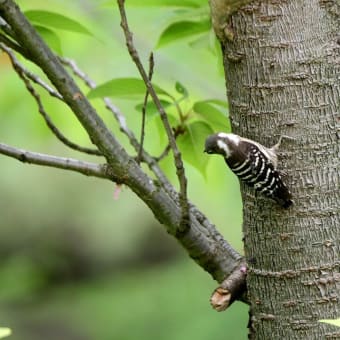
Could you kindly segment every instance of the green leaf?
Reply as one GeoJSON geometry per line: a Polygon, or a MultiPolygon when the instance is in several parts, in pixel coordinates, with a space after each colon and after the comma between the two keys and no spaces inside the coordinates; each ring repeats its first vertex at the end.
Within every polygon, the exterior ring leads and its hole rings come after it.
{"type": "MultiPolygon", "coordinates": [[[[201,35],[197,38],[190,42],[189,41],[189,46],[195,49],[206,50],[210,52],[214,55],[217,55],[216,50],[216,42],[217,38],[212,28],[208,34],[205,33],[201,35]]],[[[223,54],[220,52],[219,50],[220,54],[223,54]]]]}
{"type": "MultiPolygon", "coordinates": [[[[146,113],[149,118],[151,118],[155,116],[159,113],[157,108],[153,101],[150,100],[146,106],[146,113]]],[[[168,101],[164,100],[160,100],[161,103],[164,109],[165,109],[170,106],[174,105],[174,104],[168,101]]],[[[137,105],[136,104],[135,108],[138,112],[142,112],[142,110],[144,103],[141,103],[137,105]]]]}
{"type": "Polygon", "coordinates": [[[0,339],[4,338],[11,335],[12,333],[11,329],[9,328],[1,327],[0,330],[0,339]]]}
{"type": "Polygon", "coordinates": [[[227,111],[228,107],[227,102],[223,100],[217,99],[206,99],[208,100],[204,100],[204,102],[211,103],[215,105],[220,106],[223,111],[227,111]]]}
{"type": "Polygon", "coordinates": [[[161,35],[157,44],[157,47],[161,47],[177,40],[209,31],[211,29],[211,25],[210,20],[204,20],[199,22],[189,21],[181,21],[173,23],[166,28],[161,35]]]}
{"type": "MultiPolygon", "coordinates": [[[[168,144],[167,134],[166,133],[163,122],[160,115],[154,115],[155,119],[153,121],[157,129],[159,137],[159,143],[160,145],[164,144],[168,144]]],[[[167,116],[169,123],[172,128],[177,127],[180,123],[177,117],[174,116],[170,114],[167,114],[167,116]]]]}
{"type": "Polygon", "coordinates": [[[319,320],[319,322],[325,323],[333,325],[340,327],[340,318],[338,319],[327,319],[319,320]]]}
{"type": "Polygon", "coordinates": [[[204,154],[204,145],[206,137],[214,132],[209,125],[201,121],[197,121],[187,125],[185,134],[178,137],[178,144],[180,149],[182,153],[183,159],[195,167],[205,176],[205,173],[208,161],[209,160],[206,154],[204,154]]]}
{"type": "Polygon", "coordinates": [[[127,0],[127,5],[132,6],[155,6],[159,7],[163,6],[182,7],[195,7],[199,6],[200,2],[199,0],[141,0],[129,0],[128,2],[127,0]]]}
{"type": "Polygon", "coordinates": [[[193,48],[197,49],[201,49],[210,50],[211,48],[210,44],[211,46],[209,35],[205,34],[201,35],[197,38],[190,42],[189,45],[193,48]]]}
{"type": "Polygon", "coordinates": [[[211,126],[213,130],[220,130],[228,132],[231,131],[230,123],[226,113],[227,109],[227,106],[225,102],[215,99],[211,99],[213,100],[208,100],[195,102],[193,106],[193,110],[195,114],[195,117],[206,122],[211,126]]]}
{"type": "MultiPolygon", "coordinates": [[[[145,7],[145,6],[166,7],[199,7],[202,2],[202,0],[129,0],[126,2],[126,6],[141,6],[145,7]]],[[[116,5],[115,1],[112,0],[105,3],[104,2],[104,6],[108,5],[111,6],[116,5]]]]}
{"type": "Polygon", "coordinates": [[[188,97],[189,93],[185,86],[184,85],[177,81],[175,84],[175,88],[177,92],[181,94],[185,97],[188,97]]]}
{"type": "MultiPolygon", "coordinates": [[[[143,80],[136,78],[116,78],[104,83],[89,91],[88,95],[87,95],[89,99],[92,99],[100,97],[117,97],[127,99],[139,99],[145,95],[146,91],[146,86],[143,80]]],[[[153,84],[155,91],[159,94],[169,95],[168,93],[157,85],[153,84]]]]}
{"type": "Polygon", "coordinates": [[[32,23],[44,26],[65,30],[74,32],[89,35],[93,34],[84,26],[75,20],[60,14],[48,11],[42,10],[30,10],[23,13],[26,15],[26,16],[32,23]]]}
{"type": "Polygon", "coordinates": [[[47,28],[42,26],[34,25],[34,27],[36,30],[46,42],[49,46],[55,52],[60,55],[62,55],[61,41],[58,35],[53,31],[47,28]]]}

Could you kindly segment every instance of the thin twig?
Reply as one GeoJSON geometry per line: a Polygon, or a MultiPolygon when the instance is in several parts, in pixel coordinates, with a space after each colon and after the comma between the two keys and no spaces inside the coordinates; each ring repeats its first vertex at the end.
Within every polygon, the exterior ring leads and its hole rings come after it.
{"type": "Polygon", "coordinates": [[[171,148],[170,144],[168,144],[163,151],[158,157],[155,157],[155,161],[158,162],[159,162],[165,158],[169,153],[171,149],[171,148]]]}
{"type": "Polygon", "coordinates": [[[46,83],[39,77],[28,70],[22,67],[22,69],[26,77],[35,83],[40,86],[48,92],[51,96],[60,100],[63,101],[63,99],[61,95],[48,84],[46,83]]]}
{"type": "Polygon", "coordinates": [[[102,178],[106,178],[114,180],[114,175],[107,170],[107,166],[103,164],[104,165],[87,162],[82,161],[70,158],[60,157],[25,150],[13,147],[3,143],[0,143],[0,154],[2,154],[16,159],[24,163],[28,163],[33,164],[69,170],[81,173],[87,176],[90,176],[102,178]]]}
{"type": "Polygon", "coordinates": [[[0,49],[1,49],[7,54],[8,54],[11,60],[12,64],[15,64],[27,78],[31,80],[46,90],[51,96],[63,101],[63,99],[61,95],[48,84],[46,83],[39,77],[24,67],[19,61],[11,50],[11,49],[4,45],[4,44],[0,43],[0,49]]]}
{"type": "Polygon", "coordinates": [[[91,89],[96,87],[96,83],[83,71],[80,68],[74,60],[64,57],[58,57],[59,61],[64,65],[70,68],[74,74],[75,75],[84,82],[87,87],[91,88],[91,89]]]}
{"type": "MultiPolygon", "coordinates": [[[[155,161],[159,162],[160,161],[166,157],[171,150],[171,147],[170,142],[165,148],[162,153],[158,157],[154,157],[155,161]]],[[[180,125],[177,125],[179,126],[173,128],[174,138],[177,139],[177,137],[185,133],[185,129],[180,125]]]]}
{"type": "MultiPolygon", "coordinates": [[[[134,148],[137,153],[139,149],[139,143],[132,131],[128,128],[125,117],[118,107],[113,104],[110,98],[104,96],[103,100],[105,104],[106,109],[107,109],[111,112],[118,123],[120,128],[120,131],[125,134],[128,138],[131,144],[134,148]]],[[[91,89],[95,88],[97,85],[86,73],[81,70],[75,61],[67,58],[63,58],[59,57],[59,59],[64,65],[69,67],[76,76],[84,82],[86,86],[87,86],[91,89]]]]}
{"type": "Polygon", "coordinates": [[[98,149],[94,149],[81,146],[71,141],[61,133],[59,129],[55,126],[51,119],[45,110],[39,95],[35,90],[31,84],[30,80],[26,76],[26,75],[21,66],[17,61],[13,53],[7,47],[0,43],[0,48],[6,52],[10,59],[13,67],[16,72],[20,78],[24,83],[27,89],[35,100],[38,106],[38,110],[44,119],[47,125],[52,132],[62,143],[71,148],[78,151],[89,154],[94,155],[101,156],[102,154],[98,149]]]}
{"type": "MultiPolygon", "coordinates": [[[[110,98],[104,97],[103,99],[106,107],[113,115],[119,125],[121,132],[126,135],[130,143],[137,153],[140,147],[139,143],[133,132],[127,126],[125,117],[121,111],[112,102],[110,98]]],[[[176,200],[178,196],[173,187],[166,177],[163,172],[160,168],[156,160],[151,156],[143,149],[142,157],[142,161],[146,163],[151,171],[153,172],[159,182],[159,185],[165,189],[170,197],[176,200]]],[[[67,58],[58,58],[63,64],[71,69],[73,73],[87,85],[91,89],[96,87],[96,83],[84,72],[81,70],[75,61],[67,58]]]]}
{"type": "Polygon", "coordinates": [[[1,42],[12,49],[23,55],[27,55],[26,54],[21,46],[4,35],[0,33],[0,42],[1,42]]]}
{"type": "Polygon", "coordinates": [[[15,34],[12,29],[5,20],[2,20],[4,19],[0,17],[0,29],[2,30],[9,36],[13,39],[15,40],[16,38],[15,39],[15,34]]]}
{"type": "MultiPolygon", "coordinates": [[[[111,101],[107,96],[103,98],[105,105],[105,107],[111,112],[118,123],[121,131],[127,136],[131,144],[135,148],[136,152],[139,148],[139,144],[138,141],[131,130],[127,126],[125,117],[118,108],[111,101]]],[[[73,73],[80,79],[91,89],[95,88],[96,84],[86,73],[81,70],[75,61],[67,58],[63,58],[59,57],[59,60],[66,66],[70,67],[73,73]]]]}
{"type": "MultiPolygon", "coordinates": [[[[141,129],[140,144],[138,153],[136,161],[139,163],[141,162],[145,136],[145,130],[146,116],[146,112],[149,94],[149,90],[146,90],[142,110],[142,118],[141,129]]],[[[153,54],[151,51],[149,58],[149,69],[148,78],[151,83],[154,69],[154,59],[153,54]]]]}
{"type": "Polygon", "coordinates": [[[151,83],[139,57],[138,53],[133,43],[133,39],[132,32],[130,31],[124,6],[125,0],[117,0],[120,12],[121,20],[121,24],[125,37],[127,48],[131,57],[135,64],[146,86],[148,91],[154,102],[160,114],[160,116],[167,134],[170,145],[173,152],[177,176],[180,184],[180,203],[182,212],[180,232],[186,231],[189,226],[189,205],[187,197],[187,180],[180,151],[177,146],[176,141],[165,111],[151,83]]]}

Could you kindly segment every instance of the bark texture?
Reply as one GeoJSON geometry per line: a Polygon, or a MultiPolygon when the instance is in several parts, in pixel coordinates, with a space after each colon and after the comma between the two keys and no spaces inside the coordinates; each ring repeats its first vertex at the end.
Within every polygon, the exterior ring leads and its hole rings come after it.
{"type": "Polygon", "coordinates": [[[270,147],[277,142],[281,134],[290,136],[294,139],[284,139],[279,154],[279,168],[286,173],[285,179],[293,194],[294,206],[286,212],[262,197],[255,197],[254,191],[241,185],[244,208],[244,235],[245,253],[248,264],[247,286],[251,308],[250,339],[313,339],[340,338],[340,332],[338,328],[319,323],[318,319],[332,319],[340,317],[340,85],[340,38],[339,34],[340,10],[339,1],[306,0],[268,1],[253,1],[240,9],[227,23],[233,30],[233,42],[221,38],[233,132],[270,147]]]}

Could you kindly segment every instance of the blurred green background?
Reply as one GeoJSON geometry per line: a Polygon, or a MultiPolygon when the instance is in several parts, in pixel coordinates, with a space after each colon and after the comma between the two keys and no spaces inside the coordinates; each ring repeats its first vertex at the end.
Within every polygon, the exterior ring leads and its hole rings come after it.
{"type": "MultiPolygon", "coordinates": [[[[14,340],[67,339],[71,340],[114,339],[207,340],[246,339],[247,307],[237,302],[224,313],[216,313],[209,305],[210,295],[217,283],[190,259],[178,243],[166,233],[143,203],[127,187],[123,188],[118,200],[114,200],[114,183],[59,170],[23,164],[0,154],[0,326],[12,327],[14,340]]],[[[23,10],[46,9],[73,17],[93,32],[93,37],[67,32],[59,32],[63,54],[75,60],[98,84],[116,77],[134,77],[139,76],[126,51],[115,5],[102,5],[108,1],[80,0],[76,1],[58,0],[18,1],[23,10]]],[[[35,103],[11,68],[5,55],[0,53],[0,141],[24,149],[94,161],[102,161],[69,150],[54,138],[37,112],[35,103]]],[[[176,80],[185,85],[195,100],[217,98],[225,101],[225,83],[216,56],[204,49],[192,48],[184,41],[155,50],[155,81],[166,89],[172,89],[176,80]]],[[[212,157],[209,161],[206,178],[194,168],[186,164],[190,198],[211,220],[234,247],[241,252],[241,206],[238,183],[219,158],[212,157]]],[[[174,9],[143,7],[128,7],[128,15],[137,46],[145,62],[174,9]]],[[[41,93],[49,113],[60,129],[73,140],[84,145],[90,145],[86,135],[71,113],[55,100],[41,93]]],[[[132,130],[139,136],[140,114],[133,109],[136,103],[128,100],[114,100],[115,104],[123,111],[132,130]]],[[[119,133],[115,122],[98,99],[93,104],[123,144],[127,145],[126,138],[119,133]]],[[[147,127],[147,146],[150,152],[159,150],[158,137],[151,123],[147,127]]],[[[161,164],[177,186],[168,158],[161,164]]],[[[37,70],[27,63],[32,70],[37,70]]]]}

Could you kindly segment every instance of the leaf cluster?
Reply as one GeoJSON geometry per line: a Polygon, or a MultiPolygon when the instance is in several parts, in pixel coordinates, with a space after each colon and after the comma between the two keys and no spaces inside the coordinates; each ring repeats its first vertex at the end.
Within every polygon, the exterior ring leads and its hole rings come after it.
{"type": "MultiPolygon", "coordinates": [[[[172,89],[165,89],[153,82],[154,87],[168,116],[169,121],[176,137],[178,145],[182,153],[184,160],[194,166],[204,175],[209,160],[203,153],[203,147],[206,136],[216,131],[230,131],[227,103],[214,98],[202,98],[198,100],[191,97],[188,89],[178,81],[175,81],[172,89]]],[[[138,0],[130,0],[126,2],[127,6],[146,6],[163,7],[171,10],[172,14],[159,37],[156,47],[161,48],[185,38],[192,48],[206,49],[217,55],[218,47],[215,36],[212,32],[208,6],[206,2],[201,0],[147,0],[142,2],[138,0]]],[[[56,53],[62,55],[62,46],[59,31],[67,31],[94,37],[93,35],[83,23],[62,14],[39,9],[26,11],[25,14],[45,40],[56,53]]],[[[125,78],[114,78],[99,85],[88,93],[88,98],[93,99],[101,97],[109,97],[137,101],[133,108],[140,113],[143,109],[143,101],[146,91],[146,87],[142,79],[123,77],[125,78]]],[[[155,122],[161,136],[165,134],[160,120],[160,116],[154,103],[149,101],[146,106],[146,123],[155,122]]],[[[104,2],[104,6],[116,6],[115,1],[104,2]]]]}
{"type": "MultiPolygon", "coordinates": [[[[173,130],[178,137],[177,142],[185,160],[195,167],[204,174],[207,164],[208,159],[203,156],[203,147],[206,136],[218,130],[226,131],[230,130],[229,122],[227,118],[227,106],[225,102],[217,99],[206,99],[197,101],[193,101],[190,97],[189,90],[179,82],[175,82],[173,91],[166,90],[156,84],[152,84],[161,99],[161,103],[166,111],[173,130]]],[[[133,98],[138,102],[134,107],[136,111],[141,112],[143,107],[143,100],[146,90],[145,84],[141,79],[135,78],[115,78],[96,87],[88,93],[89,99],[107,97],[111,97],[131,100],[133,98]]],[[[158,126],[160,135],[164,134],[159,114],[157,108],[153,102],[148,102],[146,108],[147,122],[156,121],[156,126],[158,126]]]]}

